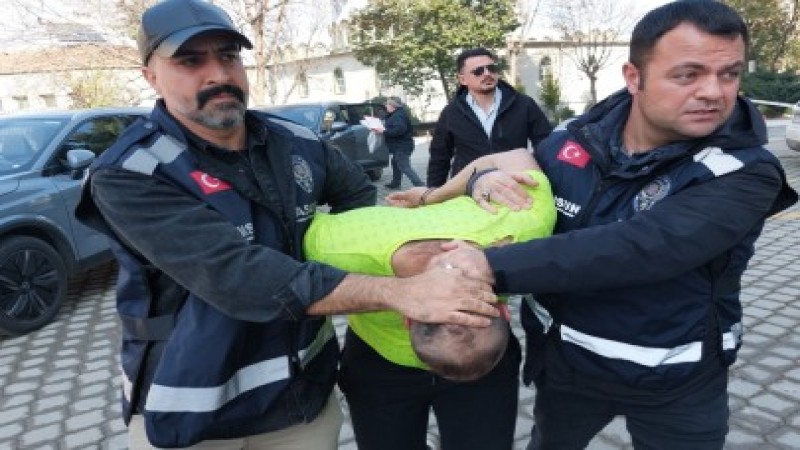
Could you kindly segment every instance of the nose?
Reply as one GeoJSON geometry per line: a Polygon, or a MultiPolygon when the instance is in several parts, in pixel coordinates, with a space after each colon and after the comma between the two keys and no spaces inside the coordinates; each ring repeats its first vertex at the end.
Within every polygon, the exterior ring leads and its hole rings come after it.
{"type": "Polygon", "coordinates": [[[723,89],[722,82],[716,74],[710,74],[702,78],[697,93],[697,97],[702,99],[715,100],[720,99],[723,95],[723,89]]]}
{"type": "Polygon", "coordinates": [[[209,83],[223,83],[231,79],[230,66],[218,58],[209,58],[206,64],[206,78],[209,83]]]}

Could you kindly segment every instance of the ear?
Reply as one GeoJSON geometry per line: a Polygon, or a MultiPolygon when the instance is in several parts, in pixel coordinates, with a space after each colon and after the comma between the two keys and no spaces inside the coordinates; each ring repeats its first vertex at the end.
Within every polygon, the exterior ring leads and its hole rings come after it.
{"type": "Polygon", "coordinates": [[[459,83],[459,85],[466,85],[465,80],[464,82],[465,75],[461,73],[458,73],[457,75],[457,79],[459,83]]]}
{"type": "Polygon", "coordinates": [[[622,66],[623,77],[625,81],[628,92],[632,95],[636,94],[638,92],[641,80],[643,73],[635,66],[631,62],[627,62],[622,66]]]}
{"type": "Polygon", "coordinates": [[[146,65],[142,67],[141,71],[144,78],[155,92],[159,96],[161,96],[158,86],[157,81],[157,76],[155,71],[150,67],[146,65]]]}

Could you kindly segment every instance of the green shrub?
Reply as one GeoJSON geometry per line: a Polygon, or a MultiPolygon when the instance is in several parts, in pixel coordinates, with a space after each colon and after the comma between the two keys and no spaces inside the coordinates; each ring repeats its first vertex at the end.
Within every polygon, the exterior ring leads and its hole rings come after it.
{"type": "MultiPolygon", "coordinates": [[[[790,103],[794,103],[800,100],[800,77],[792,71],[778,72],[757,71],[755,72],[746,74],[743,78],[740,88],[742,93],[746,96],[753,99],[790,103]]],[[[767,114],[767,110],[761,111],[767,114]]]]}

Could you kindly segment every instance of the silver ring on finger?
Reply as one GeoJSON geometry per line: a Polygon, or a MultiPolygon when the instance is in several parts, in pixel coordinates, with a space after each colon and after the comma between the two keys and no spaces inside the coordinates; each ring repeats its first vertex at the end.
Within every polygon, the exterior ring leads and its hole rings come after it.
{"type": "Polygon", "coordinates": [[[490,201],[490,197],[491,191],[488,189],[484,189],[479,194],[481,198],[488,202],[490,201]]]}

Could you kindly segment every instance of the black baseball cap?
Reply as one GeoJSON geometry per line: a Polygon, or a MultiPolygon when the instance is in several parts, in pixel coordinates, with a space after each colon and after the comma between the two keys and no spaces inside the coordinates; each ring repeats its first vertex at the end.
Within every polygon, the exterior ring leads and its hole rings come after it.
{"type": "Polygon", "coordinates": [[[142,16],[137,41],[143,64],[146,64],[150,57],[154,52],[163,57],[171,57],[185,42],[199,34],[211,31],[218,31],[229,33],[240,44],[250,50],[253,46],[249,39],[238,31],[230,17],[223,9],[204,0],[164,0],[147,9],[142,16]]]}

